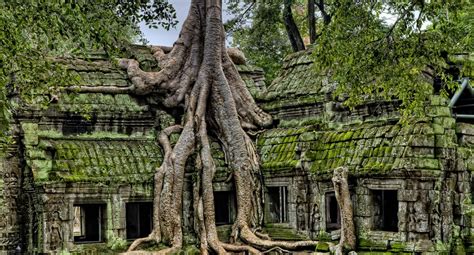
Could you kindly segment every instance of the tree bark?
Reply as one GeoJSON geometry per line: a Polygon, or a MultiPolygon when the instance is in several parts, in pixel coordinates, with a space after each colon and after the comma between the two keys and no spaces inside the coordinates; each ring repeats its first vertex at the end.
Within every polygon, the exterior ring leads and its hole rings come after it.
{"type": "Polygon", "coordinates": [[[303,41],[298,28],[294,20],[292,13],[292,0],[284,0],[283,18],[285,26],[293,51],[296,52],[304,50],[305,48],[303,41]]]}
{"type": "Polygon", "coordinates": [[[316,41],[317,37],[316,28],[315,7],[315,0],[308,0],[307,2],[308,22],[308,26],[310,39],[310,43],[312,44],[316,41]]]}
{"type": "Polygon", "coordinates": [[[332,181],[333,182],[336,198],[340,208],[341,218],[341,235],[339,244],[334,249],[336,255],[340,255],[344,254],[344,250],[354,250],[356,247],[356,240],[354,223],[353,218],[353,208],[348,183],[348,171],[347,167],[339,167],[334,170],[332,181]]]}
{"type": "Polygon", "coordinates": [[[325,4],[324,0],[319,0],[319,1],[314,3],[317,5],[320,12],[323,18],[323,23],[324,25],[328,25],[330,23],[331,19],[331,15],[327,13],[326,9],[325,8],[325,4]]]}

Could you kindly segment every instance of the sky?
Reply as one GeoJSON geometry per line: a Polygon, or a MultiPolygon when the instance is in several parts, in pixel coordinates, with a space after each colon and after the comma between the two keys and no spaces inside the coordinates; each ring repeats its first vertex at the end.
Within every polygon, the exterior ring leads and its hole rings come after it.
{"type": "MultiPolygon", "coordinates": [[[[142,31],[144,38],[148,40],[149,44],[153,45],[168,46],[172,46],[177,39],[183,23],[188,13],[190,5],[190,0],[168,0],[174,7],[176,11],[178,23],[176,27],[169,30],[168,31],[162,28],[154,29],[150,29],[144,22],[140,23],[140,30],[142,31]]],[[[389,25],[393,24],[396,20],[396,16],[386,13],[382,13],[382,16],[389,25]]],[[[223,16],[224,22],[230,18],[226,11],[226,1],[223,1],[223,8],[224,6],[223,16]]],[[[426,22],[422,25],[422,29],[424,29],[431,23],[426,22]]],[[[228,40],[226,44],[229,44],[228,40]]],[[[226,39],[229,40],[229,38],[226,39]]]]}
{"type": "MultiPolygon", "coordinates": [[[[140,29],[142,32],[144,37],[148,40],[149,44],[153,45],[168,46],[172,46],[177,39],[182,26],[182,24],[187,16],[189,10],[190,4],[190,0],[168,0],[174,7],[176,11],[178,23],[176,27],[169,30],[168,31],[162,28],[154,29],[150,29],[144,22],[140,23],[140,29]]],[[[228,17],[226,14],[226,1],[223,1],[224,9],[223,13],[223,17],[224,21],[228,19],[228,17]]]]}
{"type": "Polygon", "coordinates": [[[145,39],[147,39],[151,45],[172,46],[177,39],[182,26],[182,24],[186,17],[188,13],[190,4],[190,0],[168,0],[174,7],[176,11],[178,23],[176,27],[172,28],[168,31],[162,28],[155,29],[151,29],[147,26],[146,26],[144,22],[140,23],[140,29],[144,35],[145,39]]]}

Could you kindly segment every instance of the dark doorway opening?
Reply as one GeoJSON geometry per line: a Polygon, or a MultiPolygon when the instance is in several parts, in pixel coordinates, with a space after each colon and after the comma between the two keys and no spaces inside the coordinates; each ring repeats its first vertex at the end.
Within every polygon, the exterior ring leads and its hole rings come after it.
{"type": "Polygon", "coordinates": [[[278,187],[267,187],[268,214],[267,222],[272,223],[284,223],[288,222],[288,191],[286,186],[280,186],[278,187]]]}
{"type": "Polygon", "coordinates": [[[330,193],[326,193],[325,197],[326,205],[326,230],[333,230],[340,229],[341,227],[340,209],[335,194],[335,192],[328,192],[330,193]]]}
{"type": "Polygon", "coordinates": [[[135,239],[144,237],[148,236],[151,232],[152,228],[152,216],[153,202],[132,202],[126,204],[126,229],[127,239],[135,239]]]}
{"type": "Polygon", "coordinates": [[[214,198],[215,204],[214,202],[215,210],[215,217],[216,225],[221,225],[230,224],[234,222],[235,214],[235,201],[234,197],[233,192],[227,191],[221,191],[217,192],[214,192],[214,198]]]}
{"type": "Polygon", "coordinates": [[[373,205],[374,225],[374,230],[380,230],[385,231],[398,232],[398,207],[397,190],[372,190],[373,201],[374,207],[373,205]]]}
{"type": "Polygon", "coordinates": [[[74,224],[73,228],[74,236],[74,242],[86,243],[101,242],[103,241],[103,230],[104,222],[103,218],[105,205],[101,204],[82,204],[78,205],[74,205],[74,224]]]}

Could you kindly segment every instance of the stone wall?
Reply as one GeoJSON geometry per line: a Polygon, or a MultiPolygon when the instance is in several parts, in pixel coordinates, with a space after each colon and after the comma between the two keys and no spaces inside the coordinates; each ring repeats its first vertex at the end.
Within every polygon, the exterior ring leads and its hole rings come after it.
{"type": "Polygon", "coordinates": [[[15,156],[18,155],[18,146],[10,146],[5,153],[0,155],[0,225],[0,251],[15,251],[20,246],[20,221],[18,212],[21,208],[21,203],[19,203],[21,196],[20,188],[21,172],[19,158],[15,156]]]}
{"type": "Polygon", "coordinates": [[[109,184],[81,183],[65,184],[53,184],[45,185],[37,191],[44,209],[38,213],[35,220],[39,223],[40,229],[33,238],[39,246],[32,248],[39,252],[49,252],[65,250],[76,252],[81,252],[87,250],[98,253],[123,251],[126,247],[126,228],[125,211],[126,203],[131,202],[151,202],[153,195],[153,186],[151,183],[145,184],[109,184]],[[90,204],[102,206],[103,212],[103,224],[101,232],[102,236],[101,241],[92,243],[84,244],[75,242],[73,233],[74,223],[74,205],[88,205],[90,204]]]}

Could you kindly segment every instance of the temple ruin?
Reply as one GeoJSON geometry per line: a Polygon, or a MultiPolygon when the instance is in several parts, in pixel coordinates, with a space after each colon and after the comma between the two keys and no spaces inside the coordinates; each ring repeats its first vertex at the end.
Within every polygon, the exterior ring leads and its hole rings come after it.
{"type": "MultiPolygon", "coordinates": [[[[474,207],[473,201],[474,141],[474,93],[467,78],[463,80],[459,90],[449,99],[433,94],[427,104],[425,117],[404,125],[399,122],[398,102],[370,99],[354,109],[345,108],[341,99],[334,99],[331,94],[335,86],[326,75],[316,74],[312,69],[310,53],[306,51],[288,56],[278,77],[270,84],[265,83],[262,69],[244,64],[236,65],[250,91],[261,107],[275,118],[274,128],[252,134],[259,152],[263,172],[265,221],[264,231],[277,240],[309,240],[337,241],[340,235],[341,219],[331,180],[333,168],[348,166],[356,226],[358,254],[375,252],[439,254],[474,253],[474,207]]],[[[0,254],[24,252],[53,254],[62,251],[78,254],[122,252],[131,240],[149,235],[152,227],[153,173],[163,157],[156,141],[157,134],[176,120],[177,113],[164,109],[158,101],[125,94],[110,95],[98,93],[63,93],[46,108],[36,107],[20,108],[15,112],[12,133],[14,141],[0,160],[0,254]]],[[[90,86],[128,86],[130,82],[125,72],[102,54],[92,54],[86,58],[60,60],[82,78],[80,82],[90,86]]],[[[214,141],[213,148],[218,171],[214,180],[216,219],[221,240],[227,241],[236,212],[232,183],[227,181],[229,174],[222,151],[214,141]]],[[[192,212],[192,191],[193,165],[188,163],[188,188],[184,194],[184,230],[186,242],[191,245],[196,242],[192,212]]],[[[134,46],[130,57],[138,59],[143,69],[157,68],[148,47],[134,46]]],[[[322,244],[316,248],[322,252],[328,251],[328,247],[322,244]]]]}

